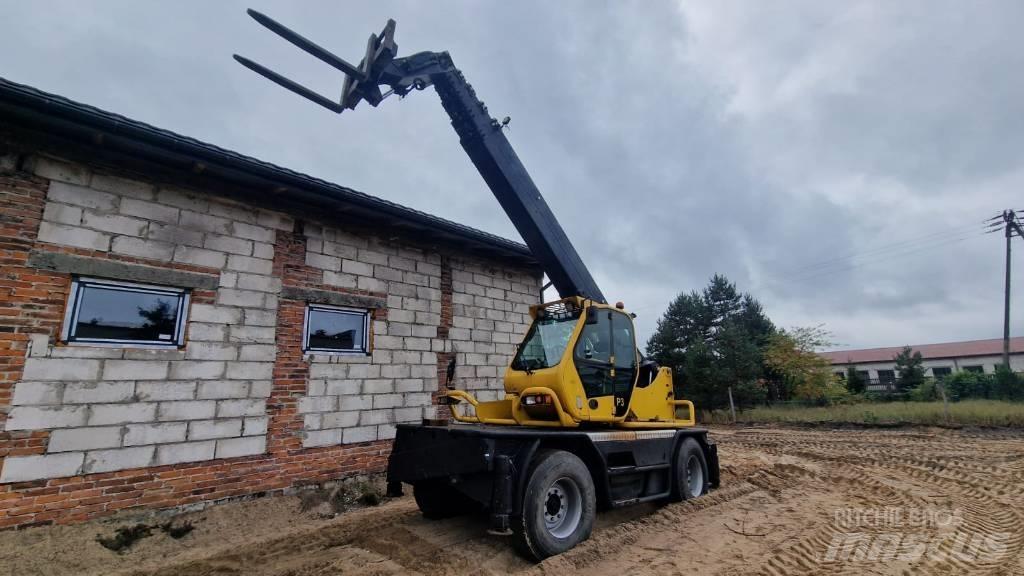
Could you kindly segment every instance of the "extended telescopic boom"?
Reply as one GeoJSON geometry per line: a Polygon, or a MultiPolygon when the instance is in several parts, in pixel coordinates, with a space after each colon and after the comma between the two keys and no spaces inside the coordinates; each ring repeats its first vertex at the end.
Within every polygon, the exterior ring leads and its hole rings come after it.
{"type": "Polygon", "coordinates": [[[446,52],[423,52],[396,59],[397,47],[394,40],[395,21],[390,19],[380,35],[370,34],[365,57],[356,67],[266,16],[251,9],[247,12],[258,22],[290,42],[345,74],[345,80],[339,101],[335,102],[246,58],[235,55],[237,61],[283,87],[336,113],[355,108],[362,99],[375,106],[391,94],[406,95],[413,89],[421,90],[433,84],[460,139],[460,143],[544,270],[562,298],[579,296],[606,304],[605,298],[502,131],[502,126],[489,113],[446,52]],[[382,94],[380,86],[388,87],[389,91],[382,94]]]}

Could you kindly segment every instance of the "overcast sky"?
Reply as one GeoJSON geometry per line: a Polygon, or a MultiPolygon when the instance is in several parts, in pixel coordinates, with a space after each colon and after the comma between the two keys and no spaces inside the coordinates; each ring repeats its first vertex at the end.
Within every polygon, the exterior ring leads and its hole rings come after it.
{"type": "MultiPolygon", "coordinates": [[[[644,340],[674,295],[704,286],[713,273],[722,273],[761,301],[778,326],[825,324],[844,347],[871,347],[1002,336],[1003,237],[982,234],[982,221],[1005,208],[1024,209],[1024,34],[1024,2],[598,2],[594,1],[366,2],[46,1],[0,0],[0,75],[516,240],[518,235],[466,157],[432,89],[336,116],[265,81],[230,59],[239,52],[333,96],[340,91],[341,75],[269,33],[244,14],[251,5],[346,58],[358,62],[369,34],[396,18],[399,53],[447,49],[496,118],[511,116],[510,140],[608,298],[635,310],[644,340]]],[[[1017,274],[1013,334],[1024,334],[1024,274],[1017,274]]]]}

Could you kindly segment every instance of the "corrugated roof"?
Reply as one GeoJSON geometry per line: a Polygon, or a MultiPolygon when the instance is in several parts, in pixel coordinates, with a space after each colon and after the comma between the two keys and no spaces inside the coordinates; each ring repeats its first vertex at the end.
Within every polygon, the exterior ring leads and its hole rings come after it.
{"type": "Polygon", "coordinates": [[[159,162],[174,170],[196,172],[238,182],[248,187],[262,183],[250,193],[254,196],[293,197],[296,201],[315,206],[321,204],[328,212],[318,212],[330,217],[330,207],[336,208],[338,214],[358,210],[359,217],[409,231],[426,234],[425,238],[461,243],[483,253],[510,258],[521,263],[537,264],[528,247],[523,244],[308,175],[84,104],[28,86],[0,78],[0,122],[60,136],[64,140],[111,154],[138,155],[150,163],[159,162]]]}
{"type": "MultiPolygon", "coordinates": [[[[916,345],[910,347],[915,351],[919,351],[924,359],[935,359],[1001,355],[1003,348],[1003,339],[986,339],[978,340],[916,345]]],[[[903,350],[904,346],[878,348],[834,351],[821,353],[822,356],[830,360],[832,364],[853,364],[891,361],[903,350]]],[[[1010,339],[1010,353],[1024,353],[1024,337],[1015,337],[1010,339]]]]}

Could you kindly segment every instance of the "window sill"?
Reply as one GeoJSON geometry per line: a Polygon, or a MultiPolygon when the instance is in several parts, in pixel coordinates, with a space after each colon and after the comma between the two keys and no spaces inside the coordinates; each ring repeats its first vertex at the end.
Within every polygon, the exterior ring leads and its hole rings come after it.
{"type": "Polygon", "coordinates": [[[105,348],[128,349],[153,350],[176,351],[184,353],[185,349],[183,346],[171,345],[149,344],[139,344],[106,342],[93,342],[74,341],[70,342],[59,342],[56,347],[86,347],[105,348]]]}
{"type": "Polygon", "coordinates": [[[368,363],[372,357],[371,353],[361,352],[327,351],[303,351],[303,359],[307,361],[325,363],[336,362],[342,359],[356,360],[363,359],[368,363]]]}

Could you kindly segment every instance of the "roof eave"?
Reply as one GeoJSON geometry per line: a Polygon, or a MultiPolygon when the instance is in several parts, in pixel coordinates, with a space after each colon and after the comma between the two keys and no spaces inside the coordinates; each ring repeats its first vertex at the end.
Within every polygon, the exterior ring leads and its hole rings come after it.
{"type": "Polygon", "coordinates": [[[291,212],[314,211],[321,215],[325,209],[339,216],[352,213],[404,233],[418,235],[436,242],[458,244],[460,248],[477,255],[501,258],[520,265],[537,266],[537,262],[525,245],[304,174],[161,129],[0,78],[0,121],[9,121],[14,127],[58,136],[68,144],[111,159],[129,158],[200,178],[215,178],[234,183],[255,202],[273,202],[277,208],[291,212]]]}

